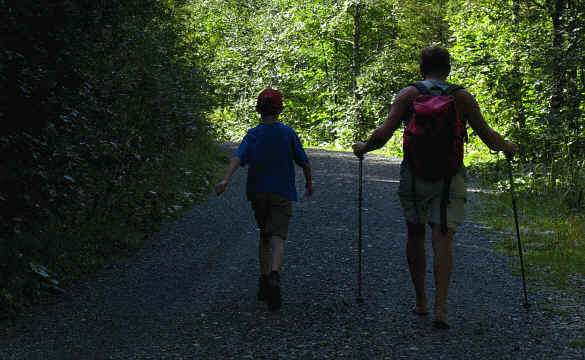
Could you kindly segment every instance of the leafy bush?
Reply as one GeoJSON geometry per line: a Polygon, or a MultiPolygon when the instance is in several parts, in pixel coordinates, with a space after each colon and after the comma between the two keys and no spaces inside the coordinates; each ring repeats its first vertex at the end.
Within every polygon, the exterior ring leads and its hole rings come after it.
{"type": "Polygon", "coordinates": [[[214,160],[202,156],[210,153],[210,129],[203,114],[210,105],[201,63],[192,54],[196,45],[185,40],[185,8],[181,1],[108,1],[54,0],[40,3],[30,0],[1,2],[3,9],[0,20],[4,34],[0,54],[0,80],[8,89],[0,98],[0,157],[0,303],[2,311],[14,310],[41,289],[42,277],[30,264],[45,264],[65,279],[100,264],[103,260],[133,248],[143,235],[169,214],[168,207],[178,203],[176,192],[196,194],[202,190],[178,190],[177,185],[184,176],[176,166],[179,154],[202,154],[188,170],[203,184],[214,160]]]}

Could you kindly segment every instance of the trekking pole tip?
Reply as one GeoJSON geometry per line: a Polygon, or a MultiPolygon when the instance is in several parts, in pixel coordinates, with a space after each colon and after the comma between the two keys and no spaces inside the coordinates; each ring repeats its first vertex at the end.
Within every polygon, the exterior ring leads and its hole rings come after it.
{"type": "Polygon", "coordinates": [[[523,308],[524,307],[526,311],[530,311],[529,310],[531,306],[531,304],[527,302],[523,304],[523,308]]]}
{"type": "Polygon", "coordinates": [[[359,296],[356,298],[356,302],[359,304],[363,303],[364,301],[363,297],[359,296]]]}

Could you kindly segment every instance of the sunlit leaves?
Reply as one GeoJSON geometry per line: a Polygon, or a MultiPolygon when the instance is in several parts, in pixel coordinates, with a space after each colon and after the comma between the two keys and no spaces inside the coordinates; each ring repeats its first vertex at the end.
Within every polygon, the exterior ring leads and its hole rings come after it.
{"type": "MultiPolygon", "coordinates": [[[[228,15],[239,11],[237,4],[225,2],[212,2],[218,12],[199,12],[199,22],[218,26],[220,31],[227,31],[223,42],[213,43],[213,57],[210,63],[211,74],[218,87],[223,104],[236,113],[239,121],[245,124],[254,124],[257,120],[253,110],[253,102],[256,95],[263,87],[272,86],[284,91],[286,108],[281,118],[293,126],[302,134],[314,138],[317,132],[322,141],[334,141],[339,134],[335,127],[349,126],[347,108],[352,100],[353,18],[347,10],[359,3],[364,9],[360,56],[366,70],[372,64],[384,62],[395,34],[392,1],[347,1],[343,2],[322,0],[318,1],[277,1],[269,3],[258,3],[253,10],[247,10],[224,29],[222,19],[228,15]]],[[[373,82],[365,80],[368,74],[363,73],[363,81],[359,79],[360,93],[367,97],[370,90],[362,86],[373,82]]],[[[380,98],[379,94],[387,85],[376,83],[374,103],[380,98]]],[[[372,123],[382,115],[377,112],[366,111],[372,123]]],[[[365,107],[382,108],[364,99],[365,107]]],[[[198,9],[210,2],[197,2],[193,6],[198,9]]]]}

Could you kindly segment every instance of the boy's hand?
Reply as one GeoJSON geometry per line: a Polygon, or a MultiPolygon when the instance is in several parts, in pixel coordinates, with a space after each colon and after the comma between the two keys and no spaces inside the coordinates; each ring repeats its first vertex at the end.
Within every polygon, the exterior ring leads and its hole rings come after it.
{"type": "Polygon", "coordinates": [[[365,147],[366,144],[363,142],[358,142],[351,147],[353,147],[353,151],[356,156],[361,159],[363,158],[364,151],[365,147]]]}
{"type": "Polygon", "coordinates": [[[215,191],[217,196],[221,195],[226,190],[228,183],[226,180],[224,180],[220,182],[215,186],[215,191]]]}
{"type": "Polygon", "coordinates": [[[305,197],[309,197],[312,196],[313,192],[314,192],[314,188],[313,184],[309,184],[305,186],[305,190],[304,195],[305,197]]]}

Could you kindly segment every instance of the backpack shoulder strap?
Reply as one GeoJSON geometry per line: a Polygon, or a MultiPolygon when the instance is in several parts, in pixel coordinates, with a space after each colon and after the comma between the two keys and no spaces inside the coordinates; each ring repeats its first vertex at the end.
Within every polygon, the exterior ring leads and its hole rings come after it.
{"type": "Polygon", "coordinates": [[[431,92],[435,91],[435,93],[433,94],[440,95],[449,96],[453,94],[453,93],[458,90],[463,88],[462,87],[458,85],[452,84],[445,82],[434,81],[430,81],[431,86],[430,89],[431,92]]]}
{"type": "Polygon", "coordinates": [[[421,94],[426,95],[444,95],[448,96],[452,94],[456,91],[460,89],[465,89],[458,85],[447,83],[446,82],[440,83],[434,81],[426,80],[424,81],[420,81],[409,84],[409,86],[413,86],[418,89],[421,94]]]}
{"type": "Polygon", "coordinates": [[[419,82],[410,83],[409,86],[414,86],[422,94],[430,94],[430,89],[425,85],[424,81],[417,81],[419,82]]]}
{"type": "Polygon", "coordinates": [[[465,89],[463,87],[458,85],[452,84],[448,84],[448,86],[444,89],[443,90],[445,94],[446,95],[450,95],[454,93],[456,91],[461,89],[465,89]]]}

